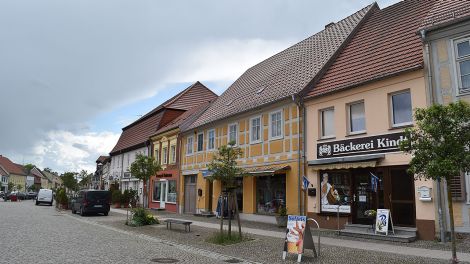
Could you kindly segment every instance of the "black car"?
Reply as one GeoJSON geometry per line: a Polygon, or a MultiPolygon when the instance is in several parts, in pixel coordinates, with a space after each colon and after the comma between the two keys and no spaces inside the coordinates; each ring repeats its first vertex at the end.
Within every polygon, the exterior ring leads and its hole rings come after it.
{"type": "Polygon", "coordinates": [[[78,213],[83,216],[87,214],[96,214],[101,213],[106,216],[109,214],[111,201],[111,194],[109,191],[93,190],[83,190],[78,192],[78,194],[73,198],[72,205],[72,213],[78,213]]]}

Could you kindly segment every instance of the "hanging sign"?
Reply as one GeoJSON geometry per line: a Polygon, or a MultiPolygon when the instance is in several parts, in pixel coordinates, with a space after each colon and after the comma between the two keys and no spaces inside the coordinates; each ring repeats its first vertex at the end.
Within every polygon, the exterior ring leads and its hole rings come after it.
{"type": "Polygon", "coordinates": [[[377,209],[376,220],[375,232],[376,234],[378,233],[388,235],[389,223],[390,221],[393,234],[394,234],[393,223],[391,220],[391,213],[389,209],[377,209]]]}
{"type": "Polygon", "coordinates": [[[303,176],[303,187],[305,190],[309,187],[308,186],[310,183],[307,178],[308,177],[303,176]]]}

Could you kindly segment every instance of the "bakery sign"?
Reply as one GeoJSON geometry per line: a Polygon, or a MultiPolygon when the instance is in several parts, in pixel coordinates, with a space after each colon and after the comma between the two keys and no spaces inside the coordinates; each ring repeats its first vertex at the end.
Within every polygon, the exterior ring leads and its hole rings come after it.
{"type": "Polygon", "coordinates": [[[399,145],[401,141],[405,140],[405,135],[402,131],[397,133],[378,135],[369,137],[355,138],[344,140],[334,141],[317,144],[317,159],[338,157],[369,154],[392,152],[399,151],[399,145]]]}

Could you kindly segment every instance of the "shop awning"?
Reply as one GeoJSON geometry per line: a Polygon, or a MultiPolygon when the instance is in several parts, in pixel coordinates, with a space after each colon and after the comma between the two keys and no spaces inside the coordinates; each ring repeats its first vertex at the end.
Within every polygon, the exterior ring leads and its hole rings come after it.
{"type": "Polygon", "coordinates": [[[245,174],[242,176],[254,176],[271,175],[275,173],[290,170],[290,166],[282,165],[269,165],[265,166],[259,166],[255,167],[245,168],[245,174]]]}
{"type": "Polygon", "coordinates": [[[344,169],[357,168],[376,167],[379,160],[384,158],[386,156],[383,154],[376,154],[374,155],[370,155],[347,157],[340,157],[336,158],[320,159],[308,162],[309,167],[315,170],[323,170],[344,169]]]}

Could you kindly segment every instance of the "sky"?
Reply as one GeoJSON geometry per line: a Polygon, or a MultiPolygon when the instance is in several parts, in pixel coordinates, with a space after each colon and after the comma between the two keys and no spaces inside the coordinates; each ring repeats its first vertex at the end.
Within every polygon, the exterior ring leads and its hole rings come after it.
{"type": "MultiPolygon", "coordinates": [[[[122,128],[196,81],[200,81],[219,95],[248,68],[284,49],[322,30],[326,24],[340,20],[373,2],[366,0],[347,1],[343,0],[240,0],[214,1],[98,0],[41,0],[1,0],[0,5],[0,153],[20,164],[32,163],[41,168],[47,167],[59,172],[87,170],[94,171],[98,157],[109,153],[118,140],[122,128]]],[[[394,0],[378,0],[378,4],[382,8],[399,1],[394,0]]]]}

